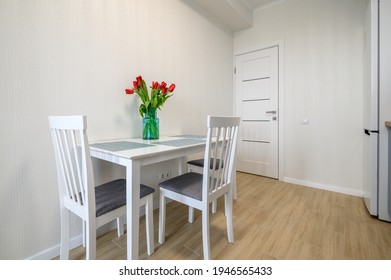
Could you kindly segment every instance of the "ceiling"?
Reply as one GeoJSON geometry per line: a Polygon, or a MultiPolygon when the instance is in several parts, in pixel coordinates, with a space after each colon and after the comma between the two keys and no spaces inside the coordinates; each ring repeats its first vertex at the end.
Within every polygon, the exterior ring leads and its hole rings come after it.
{"type": "Polygon", "coordinates": [[[265,6],[273,2],[280,2],[282,1],[270,0],[242,0],[247,7],[253,10],[262,6],[265,6]]]}
{"type": "Polygon", "coordinates": [[[253,12],[254,10],[263,6],[265,7],[269,5],[282,2],[287,0],[211,0],[190,0],[194,3],[208,13],[212,17],[218,21],[230,30],[230,31],[235,32],[251,27],[253,23],[253,12]]]}

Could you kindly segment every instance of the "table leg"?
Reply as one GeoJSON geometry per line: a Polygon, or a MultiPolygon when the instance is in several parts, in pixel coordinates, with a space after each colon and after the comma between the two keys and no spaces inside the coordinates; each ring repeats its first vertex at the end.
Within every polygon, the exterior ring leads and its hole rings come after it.
{"type": "Polygon", "coordinates": [[[140,162],[136,161],[130,161],[126,169],[126,174],[127,184],[126,188],[127,202],[127,259],[131,260],[137,260],[139,255],[139,210],[140,188],[140,162]]]}
{"type": "MultiPolygon", "coordinates": [[[[176,159],[177,163],[178,173],[178,175],[182,175],[184,172],[183,168],[184,166],[186,161],[186,157],[180,157],[176,159]]],[[[187,169],[186,170],[187,172],[187,169]]]]}

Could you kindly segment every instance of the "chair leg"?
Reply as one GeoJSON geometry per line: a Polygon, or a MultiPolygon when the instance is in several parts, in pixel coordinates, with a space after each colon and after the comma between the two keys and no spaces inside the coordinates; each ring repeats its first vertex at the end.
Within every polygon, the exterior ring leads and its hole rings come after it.
{"type": "MultiPolygon", "coordinates": [[[[189,206],[188,221],[189,223],[193,223],[194,221],[194,208],[193,208],[189,206]]],[[[193,171],[192,166],[188,164],[187,167],[188,165],[188,172],[192,172],[193,171]]]]}
{"type": "Polygon", "coordinates": [[[83,234],[83,247],[86,248],[86,221],[84,220],[82,220],[83,234]]]}
{"type": "Polygon", "coordinates": [[[233,177],[232,182],[234,191],[233,189],[233,199],[236,200],[237,198],[237,191],[236,176],[236,172],[233,172],[233,177]]]}
{"type": "Polygon", "coordinates": [[[203,248],[204,260],[209,260],[211,259],[210,242],[209,223],[209,205],[207,205],[207,209],[203,209],[202,212],[202,228],[203,244],[203,248]]]}
{"type": "Polygon", "coordinates": [[[154,252],[154,238],[153,219],[153,206],[152,208],[153,202],[153,196],[149,194],[145,207],[146,229],[147,241],[147,251],[148,255],[152,255],[154,252]]]}
{"type": "Polygon", "coordinates": [[[194,221],[194,208],[189,206],[188,221],[189,223],[193,223],[194,221]]]}
{"type": "Polygon", "coordinates": [[[117,233],[118,237],[120,237],[125,234],[124,225],[126,220],[125,219],[126,216],[122,216],[117,218],[117,233]]]}
{"type": "Polygon", "coordinates": [[[69,210],[64,207],[62,207],[61,212],[61,239],[60,254],[60,258],[61,260],[65,260],[69,259],[69,214],[69,210]]]}
{"type": "Polygon", "coordinates": [[[96,258],[96,226],[95,219],[89,219],[89,221],[87,221],[87,228],[86,232],[87,232],[86,256],[86,260],[95,260],[96,258]]]}
{"type": "Polygon", "coordinates": [[[212,201],[212,212],[214,215],[217,211],[217,200],[218,199],[212,201]]]}
{"type": "Polygon", "coordinates": [[[227,193],[226,193],[224,197],[225,199],[225,213],[227,225],[227,238],[229,243],[234,243],[234,239],[233,222],[233,200],[232,193],[231,191],[227,193]]]}
{"type": "Polygon", "coordinates": [[[164,244],[165,240],[165,228],[166,210],[166,203],[164,195],[163,196],[161,192],[160,196],[160,200],[159,219],[159,233],[158,240],[160,244],[164,244]]]}

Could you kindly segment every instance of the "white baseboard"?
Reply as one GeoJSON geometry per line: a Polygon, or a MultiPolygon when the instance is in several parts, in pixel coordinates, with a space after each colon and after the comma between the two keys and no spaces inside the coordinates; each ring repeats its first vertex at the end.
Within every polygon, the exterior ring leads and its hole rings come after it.
{"type": "MultiPolygon", "coordinates": [[[[38,253],[28,258],[25,259],[27,260],[50,260],[60,255],[60,244],[57,244],[57,245],[38,253]]],[[[116,221],[114,221],[105,225],[104,225],[97,230],[97,236],[99,236],[105,233],[114,229],[116,229],[116,221]]],[[[82,238],[82,234],[79,235],[75,237],[73,237],[70,241],[70,250],[71,250],[81,245],[82,245],[83,241],[82,238]]]]}
{"type": "Polygon", "coordinates": [[[339,193],[356,196],[361,197],[363,197],[363,191],[354,190],[346,188],[334,186],[327,185],[319,183],[303,180],[293,178],[289,177],[284,177],[283,180],[285,182],[304,186],[319,189],[336,192],[339,193]]]}
{"type": "MultiPolygon", "coordinates": [[[[60,244],[59,244],[55,246],[45,250],[46,251],[39,252],[39,253],[28,258],[25,260],[50,260],[60,255],[60,244]]],[[[73,249],[81,245],[82,243],[82,235],[80,235],[75,237],[70,240],[70,249],[73,249]]]]}

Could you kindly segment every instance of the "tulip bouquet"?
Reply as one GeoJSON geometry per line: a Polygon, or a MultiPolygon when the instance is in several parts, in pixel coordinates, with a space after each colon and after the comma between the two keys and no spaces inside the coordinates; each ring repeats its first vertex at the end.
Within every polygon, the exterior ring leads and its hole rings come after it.
{"type": "Polygon", "coordinates": [[[139,113],[143,120],[143,139],[159,139],[159,120],[156,116],[156,109],[162,110],[161,108],[168,98],[170,98],[175,88],[175,84],[171,84],[167,89],[167,85],[164,81],[159,84],[158,82],[152,82],[150,95],[145,82],[141,76],[137,76],[135,81],[133,81],[133,88],[129,89],[125,89],[125,94],[132,94],[137,93],[141,99],[142,103],[139,108],[139,113]]]}
{"type": "Polygon", "coordinates": [[[135,91],[141,99],[142,103],[139,108],[139,113],[141,117],[149,116],[155,113],[157,109],[161,110],[161,108],[168,98],[172,96],[171,92],[173,92],[175,88],[175,84],[171,84],[167,89],[167,85],[164,81],[159,84],[158,82],[152,82],[152,86],[150,86],[151,92],[149,95],[148,89],[145,82],[141,76],[137,76],[135,81],[133,81],[133,88],[129,89],[125,89],[126,94],[133,94],[135,91]]]}

